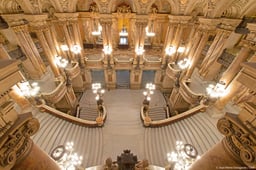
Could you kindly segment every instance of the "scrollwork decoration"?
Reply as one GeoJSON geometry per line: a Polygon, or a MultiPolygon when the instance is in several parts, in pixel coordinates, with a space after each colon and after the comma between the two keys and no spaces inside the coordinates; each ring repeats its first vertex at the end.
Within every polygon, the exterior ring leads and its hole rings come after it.
{"type": "Polygon", "coordinates": [[[232,126],[230,121],[225,118],[221,118],[221,120],[220,118],[217,124],[217,127],[222,134],[226,136],[230,136],[234,133],[233,132],[232,126]]]}

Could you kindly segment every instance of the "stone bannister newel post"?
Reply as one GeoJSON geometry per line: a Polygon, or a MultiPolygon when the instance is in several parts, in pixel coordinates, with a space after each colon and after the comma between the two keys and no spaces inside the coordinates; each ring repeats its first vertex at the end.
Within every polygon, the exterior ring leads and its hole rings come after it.
{"type": "Polygon", "coordinates": [[[60,76],[60,72],[56,64],[55,63],[54,59],[57,55],[56,51],[52,43],[49,44],[49,41],[46,36],[49,32],[49,28],[46,23],[47,15],[35,15],[37,16],[31,15],[25,15],[25,17],[29,22],[30,29],[31,31],[36,33],[38,39],[46,56],[50,66],[56,78],[60,76]]]}
{"type": "Polygon", "coordinates": [[[229,48],[228,46],[232,40],[233,33],[231,36],[231,34],[239,23],[240,23],[240,20],[234,19],[222,19],[220,22],[222,23],[218,26],[217,33],[212,44],[211,45],[201,65],[201,67],[199,71],[200,75],[204,77],[204,79],[209,80],[213,80],[216,76],[218,72],[219,72],[221,68],[221,64],[217,62],[217,60],[221,55],[222,54],[224,49],[228,47],[229,48]]]}
{"type": "Polygon", "coordinates": [[[46,68],[32,39],[28,31],[28,27],[26,23],[24,21],[24,15],[18,14],[12,14],[8,15],[2,15],[2,17],[6,20],[8,24],[14,31],[16,35],[18,43],[22,50],[25,54],[27,58],[27,60],[23,62],[24,67],[26,72],[30,74],[28,75],[33,79],[38,79],[46,72],[46,68]]]}
{"type": "Polygon", "coordinates": [[[13,60],[1,60],[0,73],[0,84],[2,85],[0,91],[0,170],[11,170],[9,169],[17,170],[29,170],[36,169],[45,170],[49,169],[54,170],[58,170],[60,169],[56,163],[46,154],[36,146],[30,138],[30,136],[34,135],[38,130],[40,126],[38,120],[33,117],[31,112],[20,114],[14,107],[15,103],[10,97],[11,88],[16,84],[23,80],[23,77],[19,71],[18,62],[13,60]]]}
{"type": "Polygon", "coordinates": [[[191,51],[190,53],[189,51],[189,56],[188,56],[191,63],[191,65],[189,66],[185,76],[186,78],[190,78],[198,62],[203,49],[207,43],[210,32],[215,29],[216,25],[220,22],[216,19],[199,18],[200,24],[197,31],[197,32],[195,36],[195,45],[192,46],[191,51]]]}

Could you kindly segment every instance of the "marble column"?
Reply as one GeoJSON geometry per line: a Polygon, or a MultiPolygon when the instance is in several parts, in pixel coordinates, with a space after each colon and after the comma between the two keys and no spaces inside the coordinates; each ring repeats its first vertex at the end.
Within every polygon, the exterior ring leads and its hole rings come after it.
{"type": "Polygon", "coordinates": [[[224,30],[218,30],[213,42],[210,47],[201,65],[199,72],[202,77],[207,80],[211,80],[215,78],[221,67],[221,64],[217,62],[217,60],[220,56],[222,53],[224,49],[224,44],[230,34],[231,33],[224,30]]]}
{"type": "Polygon", "coordinates": [[[8,53],[5,49],[2,43],[0,41],[0,59],[11,59],[10,55],[8,53]]]}
{"type": "Polygon", "coordinates": [[[31,141],[32,145],[31,148],[29,151],[29,152],[26,157],[25,157],[20,161],[16,163],[12,170],[20,170],[24,169],[29,170],[33,170],[37,169],[44,170],[60,170],[60,168],[53,159],[51,159],[48,155],[32,142],[31,141]]]}
{"type": "Polygon", "coordinates": [[[29,75],[32,79],[38,79],[46,72],[46,68],[42,61],[42,60],[35,46],[35,45],[30,36],[27,29],[27,25],[22,25],[24,26],[20,26],[12,27],[16,34],[18,41],[19,44],[22,50],[25,54],[28,59],[23,63],[25,68],[29,75]],[[33,42],[28,42],[31,41],[33,42]]]}
{"type": "Polygon", "coordinates": [[[136,19],[135,26],[136,26],[135,35],[136,39],[135,44],[135,50],[140,47],[144,48],[145,33],[145,29],[147,25],[148,20],[145,18],[141,18],[143,19],[136,19]]]}
{"type": "Polygon", "coordinates": [[[111,40],[112,34],[112,30],[111,32],[112,24],[112,19],[110,18],[104,18],[100,20],[100,21],[102,28],[102,34],[103,42],[103,46],[108,46],[112,48],[112,38],[111,40]]]}
{"type": "Polygon", "coordinates": [[[255,151],[256,153],[255,144],[255,130],[254,130],[256,126],[255,122],[256,118],[256,110],[255,105],[251,104],[246,104],[242,110],[238,114],[226,113],[225,116],[218,120],[217,127],[220,132],[225,136],[220,143],[217,144],[203,155],[199,160],[194,163],[190,169],[192,170],[205,169],[209,170],[222,169],[256,169],[255,158],[255,151]]]}
{"type": "Polygon", "coordinates": [[[60,76],[60,72],[56,64],[55,63],[54,59],[55,55],[53,55],[50,48],[48,44],[45,36],[44,35],[43,30],[41,30],[37,28],[36,30],[36,34],[41,45],[46,56],[48,61],[49,61],[49,64],[53,72],[55,77],[59,77],[60,76]]]}
{"type": "Polygon", "coordinates": [[[199,59],[203,49],[205,46],[208,39],[209,33],[207,32],[202,32],[202,35],[199,42],[197,49],[196,48],[195,52],[191,58],[191,65],[189,66],[185,76],[187,77],[185,78],[190,78],[193,72],[196,67],[197,63],[199,59]]]}
{"type": "Polygon", "coordinates": [[[240,64],[245,61],[246,61],[247,57],[248,58],[251,51],[250,47],[246,44],[244,44],[244,45],[241,49],[238,54],[233,61],[226,71],[225,71],[220,79],[220,81],[222,81],[226,83],[227,86],[237,74],[241,68],[240,64]]]}

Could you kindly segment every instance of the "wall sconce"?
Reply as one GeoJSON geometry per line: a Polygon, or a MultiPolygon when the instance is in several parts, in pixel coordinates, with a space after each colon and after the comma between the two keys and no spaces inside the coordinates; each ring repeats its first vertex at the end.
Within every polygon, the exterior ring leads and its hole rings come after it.
{"type": "Polygon", "coordinates": [[[137,55],[143,55],[143,54],[145,51],[143,47],[141,46],[139,46],[135,51],[137,55]]]}
{"type": "Polygon", "coordinates": [[[68,60],[63,58],[60,56],[56,56],[54,60],[55,64],[59,67],[61,68],[65,68],[68,64],[68,60]]]}
{"type": "Polygon", "coordinates": [[[104,46],[103,50],[104,54],[109,55],[112,53],[112,49],[109,45],[105,45],[107,46],[104,46]]]}
{"type": "Polygon", "coordinates": [[[180,69],[184,70],[184,69],[188,68],[191,64],[190,60],[186,58],[182,59],[184,60],[177,61],[179,62],[177,63],[180,69]]]}
{"type": "Polygon", "coordinates": [[[81,51],[81,47],[78,45],[74,45],[71,47],[71,51],[76,54],[80,53],[81,51]]]}
{"type": "Polygon", "coordinates": [[[165,49],[165,52],[167,55],[171,55],[175,53],[176,51],[174,46],[170,46],[165,49]]]}

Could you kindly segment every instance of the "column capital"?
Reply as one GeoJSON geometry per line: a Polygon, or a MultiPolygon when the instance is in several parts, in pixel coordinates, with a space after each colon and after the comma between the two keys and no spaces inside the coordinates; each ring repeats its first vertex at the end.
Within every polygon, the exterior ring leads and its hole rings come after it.
{"type": "Polygon", "coordinates": [[[58,19],[60,21],[68,21],[77,20],[78,18],[79,13],[56,13],[54,14],[58,19]]]}
{"type": "Polygon", "coordinates": [[[27,113],[25,114],[21,114],[16,121],[6,133],[5,135],[1,137],[0,146],[0,156],[2,161],[0,163],[0,168],[9,169],[10,169],[14,166],[16,162],[18,162],[24,158],[28,153],[30,150],[32,145],[32,141],[29,137],[36,133],[38,130],[40,125],[39,124],[38,120],[32,117],[32,113],[27,113]]]}
{"type": "Polygon", "coordinates": [[[24,19],[24,14],[5,14],[1,15],[8,24],[10,27],[21,25],[27,24],[26,23],[26,21],[24,19]]]}
{"type": "MultiPolygon", "coordinates": [[[[255,132],[252,131],[256,127],[254,122],[255,118],[255,114],[250,115],[247,119],[248,120],[243,121],[239,116],[241,114],[245,114],[240,112],[240,114],[239,115],[228,113],[222,118],[218,120],[217,126],[218,130],[226,137],[223,140],[224,145],[227,150],[226,151],[230,153],[237,162],[241,162],[249,167],[251,167],[255,166],[255,161],[256,143],[255,132]]],[[[247,116],[242,116],[245,117],[247,116]]]]}
{"type": "Polygon", "coordinates": [[[172,15],[168,15],[169,21],[169,23],[176,23],[185,24],[189,22],[190,19],[191,21],[192,17],[193,16],[183,16],[177,15],[179,16],[172,15]]]}
{"type": "Polygon", "coordinates": [[[234,31],[236,27],[240,24],[241,20],[242,19],[232,19],[226,18],[222,18],[218,21],[220,21],[220,25],[219,23],[218,28],[230,31],[234,31]]]}
{"type": "Polygon", "coordinates": [[[199,29],[209,31],[213,31],[220,22],[220,20],[218,19],[213,19],[205,18],[201,17],[200,19],[199,17],[199,29]]]}
{"type": "Polygon", "coordinates": [[[43,15],[24,15],[24,17],[28,22],[29,20],[29,26],[36,27],[41,27],[47,25],[47,22],[46,21],[48,17],[46,14],[41,14],[43,15]]]}

